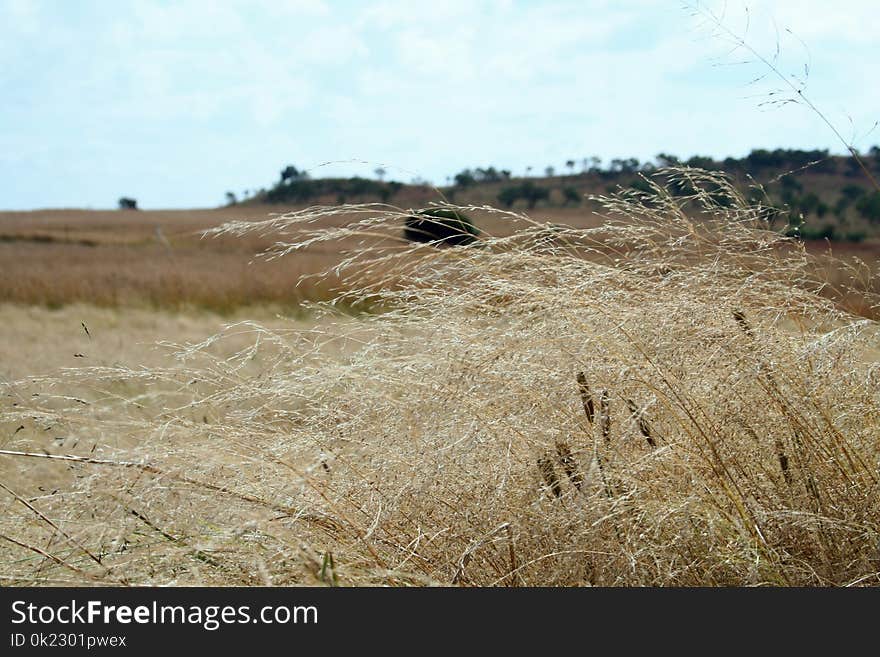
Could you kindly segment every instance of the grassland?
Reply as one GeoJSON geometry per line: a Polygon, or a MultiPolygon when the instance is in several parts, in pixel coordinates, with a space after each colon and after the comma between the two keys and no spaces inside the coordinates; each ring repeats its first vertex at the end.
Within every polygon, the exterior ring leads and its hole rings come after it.
{"type": "MultiPolygon", "coordinates": [[[[0,410],[1,578],[13,584],[260,584],[529,586],[534,585],[880,585],[878,336],[870,268],[837,265],[766,229],[761,212],[715,178],[693,173],[699,191],[689,199],[635,193],[605,200],[605,218],[558,212],[539,221],[508,212],[475,213],[490,233],[477,248],[406,247],[398,241],[401,213],[365,206],[300,211],[267,220],[230,211],[194,212],[161,226],[167,245],[153,235],[158,217],[142,214],[118,232],[94,227],[130,214],[110,213],[75,231],[54,215],[38,227],[19,218],[3,231],[52,236],[30,246],[107,254],[122,242],[134,271],[157,270],[160,254],[181,253],[181,273],[215,272],[214,297],[177,292],[166,305],[155,276],[102,304],[62,305],[28,292],[4,309],[4,398],[0,410]],[[353,316],[328,303],[284,319],[296,298],[268,295],[259,301],[241,292],[240,272],[276,266],[280,281],[322,267],[336,268],[329,280],[314,282],[316,300],[344,292],[342,308],[377,302],[386,312],[353,316]],[[269,247],[279,259],[247,267],[254,252],[269,247]],[[216,306],[224,315],[209,314],[207,298],[245,300],[216,306]],[[230,222],[206,243],[198,233],[223,221],[230,222]],[[153,337],[175,343],[147,347],[153,337]],[[720,184],[730,202],[717,203],[720,184]]],[[[79,254],[80,271],[97,285],[112,284],[112,267],[79,254]]],[[[53,275],[48,267],[22,289],[37,290],[53,275]]]]}
{"type": "MultiPolygon", "coordinates": [[[[56,210],[0,213],[0,299],[4,302],[57,308],[66,304],[81,302],[103,307],[188,308],[230,313],[244,306],[260,307],[272,304],[293,313],[302,300],[328,300],[341,290],[340,282],[331,275],[297,284],[301,277],[327,271],[344,258],[343,251],[360,248],[356,236],[329,246],[316,245],[289,258],[268,262],[254,257],[285,236],[253,234],[244,238],[204,237],[204,231],[232,220],[263,220],[269,215],[282,213],[291,208],[259,205],[209,210],[167,211],[102,211],[56,210]]],[[[578,210],[557,209],[543,216],[582,227],[596,224],[598,219],[578,210]]],[[[481,217],[481,226],[492,233],[507,234],[513,229],[509,222],[488,216],[481,217]]],[[[348,220],[344,213],[317,223],[317,227],[341,226],[348,220]]]]}
{"type": "MultiPolygon", "coordinates": [[[[291,234],[251,233],[238,237],[223,236],[206,238],[204,232],[231,220],[257,221],[297,208],[277,205],[244,205],[233,207],[202,210],[133,211],[45,210],[0,213],[0,302],[58,308],[77,302],[100,307],[206,311],[228,315],[250,306],[260,315],[267,306],[290,315],[299,314],[302,301],[326,301],[349,289],[368,283],[362,278],[345,283],[335,275],[312,276],[329,270],[364,246],[357,235],[328,244],[315,244],[291,256],[270,261],[256,256],[281,240],[292,241],[307,228],[300,226],[291,234]]],[[[603,219],[590,208],[540,208],[528,214],[537,221],[580,229],[596,228],[603,219]]],[[[873,267],[880,259],[880,241],[870,239],[861,243],[806,242],[807,248],[816,254],[833,250],[834,256],[845,259],[858,258],[873,267]]],[[[859,296],[839,290],[848,276],[832,263],[824,267],[830,292],[853,310],[871,317],[873,312],[859,296]]],[[[506,215],[476,210],[471,212],[484,232],[502,238],[523,226],[506,215]]],[[[343,211],[317,220],[307,229],[341,227],[353,217],[343,211]]],[[[376,283],[385,281],[383,272],[373,273],[376,283]]]]}
{"type": "Polygon", "coordinates": [[[294,289],[299,276],[322,270],[337,255],[313,251],[282,262],[249,264],[256,253],[272,243],[258,237],[246,241],[201,239],[204,230],[234,218],[265,218],[270,208],[255,208],[244,211],[213,210],[138,212],[61,210],[0,214],[0,260],[5,275],[0,283],[0,296],[5,302],[59,307],[68,303],[83,302],[104,307],[191,308],[230,312],[241,306],[274,304],[290,308],[309,295],[325,298],[330,292],[313,288],[294,289]]]}

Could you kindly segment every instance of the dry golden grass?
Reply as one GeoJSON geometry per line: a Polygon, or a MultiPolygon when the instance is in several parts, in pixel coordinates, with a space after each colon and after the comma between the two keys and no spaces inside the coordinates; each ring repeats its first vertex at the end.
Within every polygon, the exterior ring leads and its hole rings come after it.
{"type": "MultiPolygon", "coordinates": [[[[294,242],[309,229],[340,227],[355,216],[343,210],[323,214],[308,226],[294,226],[283,236],[253,232],[237,238],[205,238],[203,233],[229,221],[259,222],[285,209],[277,206],[245,206],[212,210],[143,211],[136,212],[67,210],[0,213],[0,302],[59,308],[72,303],[85,303],[107,308],[200,309],[229,314],[246,307],[257,309],[270,305],[295,314],[302,301],[325,301],[370,282],[387,284],[391,282],[384,271],[372,271],[344,282],[336,275],[313,276],[330,270],[363,245],[357,236],[298,250],[295,256],[268,261],[253,256],[272,247],[279,238],[294,242]]],[[[841,268],[841,258],[859,258],[871,268],[880,260],[880,247],[875,243],[834,245],[835,258],[817,265],[828,284],[826,293],[857,313],[873,318],[872,310],[859,297],[843,290],[851,275],[841,268]]],[[[548,208],[530,213],[536,221],[576,228],[597,228],[602,222],[601,216],[577,208],[548,208]]],[[[497,237],[507,236],[524,224],[507,216],[479,209],[472,211],[481,229],[497,237]]],[[[810,252],[821,253],[829,248],[825,242],[807,243],[810,252]]],[[[396,229],[387,233],[393,238],[399,236],[396,229]]]]}
{"type": "MultiPolygon", "coordinates": [[[[252,234],[243,239],[203,239],[204,231],[231,220],[264,220],[269,214],[285,210],[276,206],[246,206],[213,210],[119,212],[68,210],[0,213],[0,303],[36,304],[55,308],[78,301],[104,307],[193,308],[229,313],[244,306],[257,307],[269,304],[286,307],[291,313],[302,300],[331,300],[343,287],[334,275],[298,282],[301,277],[326,271],[343,259],[341,251],[358,247],[358,240],[350,239],[331,245],[320,245],[298,252],[295,257],[268,262],[253,258],[255,254],[272,246],[277,236],[252,234]]],[[[582,212],[556,210],[550,219],[581,226],[595,224],[597,219],[582,212]]],[[[506,222],[487,217],[480,225],[498,235],[509,231],[506,222]]],[[[322,218],[319,227],[341,226],[349,219],[342,213],[322,218]]]]}
{"type": "MultiPolygon", "coordinates": [[[[347,300],[378,299],[389,311],[356,319],[327,315],[306,326],[236,325],[205,341],[178,344],[175,357],[146,367],[121,362],[7,383],[0,421],[3,437],[0,530],[3,581],[19,584],[209,584],[704,585],[875,585],[880,583],[880,543],[877,324],[842,310],[825,297],[813,258],[800,246],[762,228],[760,213],[727,188],[734,205],[719,206],[705,193],[683,202],[664,195],[605,200],[613,220],[593,229],[562,229],[504,213],[495,217],[524,227],[512,236],[485,239],[479,248],[401,248],[394,239],[401,215],[363,206],[293,213],[267,223],[239,222],[223,227],[227,236],[271,229],[291,235],[275,251],[295,258],[298,250],[354,239],[373,245],[341,264],[342,272],[382,272],[394,285],[369,285],[347,300]],[[309,223],[327,212],[344,226],[309,223]]],[[[713,188],[724,181],[685,171],[713,188]]]]}
{"type": "MultiPolygon", "coordinates": [[[[202,308],[231,313],[236,307],[275,304],[292,307],[304,299],[332,297],[333,280],[296,288],[299,276],[321,270],[333,262],[335,254],[314,250],[284,262],[250,264],[255,252],[272,243],[258,237],[245,241],[201,239],[204,230],[229,219],[242,217],[242,211],[226,209],[209,211],[125,212],[43,211],[31,213],[4,213],[0,218],[0,262],[5,275],[0,282],[0,301],[58,307],[68,303],[83,302],[105,307],[202,308]]],[[[244,211],[245,217],[266,217],[267,207],[244,211]]]]}
{"type": "MultiPolygon", "coordinates": [[[[200,342],[231,324],[251,320],[273,329],[310,327],[316,325],[314,320],[300,314],[291,315],[282,308],[244,308],[229,314],[217,314],[205,311],[182,312],[141,308],[114,309],[76,303],[57,309],[16,304],[0,304],[0,380],[7,381],[54,374],[63,368],[77,368],[85,366],[112,366],[123,363],[138,367],[157,367],[167,363],[169,351],[158,344],[172,337],[179,342],[200,342]]],[[[235,351],[250,343],[251,335],[246,333],[237,338],[224,341],[224,348],[235,351]]]]}

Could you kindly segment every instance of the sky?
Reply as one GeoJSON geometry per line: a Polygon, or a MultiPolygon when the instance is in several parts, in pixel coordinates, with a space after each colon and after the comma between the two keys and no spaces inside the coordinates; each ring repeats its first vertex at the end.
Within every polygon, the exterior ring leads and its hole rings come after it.
{"type": "Polygon", "coordinates": [[[494,166],[520,175],[590,157],[651,159],[658,153],[741,157],[754,148],[826,148],[841,154],[846,146],[806,103],[772,103],[794,93],[757,56],[775,65],[781,76],[796,85],[847,141],[864,150],[880,141],[880,85],[875,84],[880,42],[876,37],[876,0],[769,0],[687,3],[676,0],[438,0],[429,3],[406,0],[0,0],[0,209],[73,207],[114,208],[120,195],[136,198],[142,208],[213,207],[224,203],[226,193],[272,186],[287,163],[318,177],[365,175],[382,166],[388,178],[407,182],[419,178],[440,185],[463,168],[494,166]],[[743,39],[755,52],[735,47],[733,39],[743,39]]]}

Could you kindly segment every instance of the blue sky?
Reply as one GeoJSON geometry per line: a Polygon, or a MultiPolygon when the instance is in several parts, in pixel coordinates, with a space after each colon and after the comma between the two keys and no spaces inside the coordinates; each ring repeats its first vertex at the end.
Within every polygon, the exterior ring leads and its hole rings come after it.
{"type": "MultiPolygon", "coordinates": [[[[420,177],[440,184],[462,168],[491,165],[520,173],[591,156],[650,158],[662,151],[683,155],[742,156],[755,147],[844,149],[816,115],[799,105],[763,106],[779,81],[750,82],[768,71],[741,52],[730,53],[730,42],[676,0],[412,1],[253,0],[0,0],[0,209],[59,207],[113,207],[120,195],[134,196],[144,208],[210,207],[223,203],[225,193],[271,185],[285,163],[309,170],[313,176],[368,175],[381,164],[398,181],[420,177]]],[[[876,0],[766,0],[735,2],[702,4],[769,58],[779,49],[778,65],[784,73],[807,77],[806,93],[850,141],[864,149],[880,141],[880,85],[875,84],[880,42],[870,27],[876,23],[876,0]]]]}

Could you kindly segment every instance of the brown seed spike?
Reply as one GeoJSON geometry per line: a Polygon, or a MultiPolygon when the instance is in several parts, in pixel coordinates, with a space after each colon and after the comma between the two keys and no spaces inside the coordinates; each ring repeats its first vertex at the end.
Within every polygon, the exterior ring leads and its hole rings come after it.
{"type": "Polygon", "coordinates": [[[606,443],[610,443],[611,424],[610,407],[610,398],[607,390],[603,389],[600,395],[601,428],[602,435],[606,443]]]}
{"type": "Polygon", "coordinates": [[[544,458],[539,458],[537,464],[547,487],[553,494],[557,498],[561,496],[562,492],[561,486],[556,472],[550,459],[544,458]]]}
{"type": "Polygon", "coordinates": [[[594,409],[594,404],[589,386],[588,385],[584,372],[579,372],[577,375],[577,380],[580,394],[585,414],[589,423],[592,425],[594,421],[595,414],[594,409]]]}
{"type": "Polygon", "coordinates": [[[657,445],[656,441],[652,434],[650,425],[637,405],[630,399],[626,400],[632,415],[637,421],[640,432],[646,439],[648,443],[651,447],[656,447],[657,445]]]}
{"type": "Polygon", "coordinates": [[[789,462],[787,454],[785,453],[783,444],[781,440],[777,438],[775,445],[780,467],[784,478],[789,487],[791,484],[791,475],[789,469],[789,462]]]}
{"type": "Polygon", "coordinates": [[[750,338],[753,338],[754,336],[752,329],[744,314],[741,310],[733,310],[733,317],[740,326],[745,334],[750,338]]]}
{"type": "Polygon", "coordinates": [[[556,448],[560,463],[567,476],[576,489],[580,490],[583,483],[583,476],[580,471],[578,463],[574,455],[569,447],[566,443],[560,441],[556,443],[556,448]]]}

